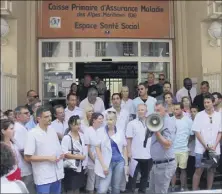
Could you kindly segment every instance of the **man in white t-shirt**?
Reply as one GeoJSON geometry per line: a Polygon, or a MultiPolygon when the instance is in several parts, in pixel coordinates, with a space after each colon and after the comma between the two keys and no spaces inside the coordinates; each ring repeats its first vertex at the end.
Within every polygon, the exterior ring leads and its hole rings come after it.
{"type": "Polygon", "coordinates": [[[54,108],[54,114],[56,118],[51,124],[51,126],[56,132],[58,136],[59,140],[62,140],[63,137],[65,132],[68,128],[68,121],[65,120],[65,113],[64,109],[62,105],[56,105],[54,108]]]}
{"type": "Polygon", "coordinates": [[[61,194],[61,181],[64,177],[64,171],[63,162],[64,154],[62,153],[62,149],[57,135],[55,130],[50,126],[52,118],[50,110],[43,107],[37,109],[36,115],[39,125],[38,123],[37,127],[29,131],[25,147],[24,153],[26,161],[31,162],[33,171],[34,180],[36,187],[37,193],[48,193],[61,194]]]}
{"type": "Polygon", "coordinates": [[[89,105],[93,107],[94,112],[97,112],[102,113],[105,109],[104,103],[102,99],[103,98],[98,97],[98,91],[94,88],[90,88],[88,91],[87,98],[86,98],[82,101],[81,102],[79,106],[82,110],[83,109],[88,106],[89,106],[89,105]]]}
{"type": "MultiPolygon", "coordinates": [[[[192,120],[187,116],[183,114],[182,105],[181,103],[175,103],[174,106],[174,117],[171,118],[175,121],[176,129],[176,134],[174,142],[173,142],[175,157],[177,163],[177,167],[181,170],[180,171],[181,192],[188,188],[187,187],[187,176],[186,171],[189,153],[188,145],[189,137],[194,133],[191,130],[192,124],[192,120]]],[[[172,186],[172,191],[175,191],[176,177],[176,172],[173,177],[171,182],[172,186]]]]}
{"type": "Polygon", "coordinates": [[[126,133],[127,141],[128,157],[132,160],[136,160],[138,163],[135,170],[133,178],[130,178],[129,185],[130,187],[131,185],[130,191],[134,192],[136,188],[136,183],[138,174],[140,171],[141,176],[140,181],[139,192],[141,193],[145,193],[149,174],[150,171],[152,166],[152,161],[150,153],[150,148],[152,132],[149,131],[145,124],[147,111],[147,106],[144,104],[139,104],[137,110],[138,118],[135,119],[129,122],[127,126],[126,133]]]}
{"type": "Polygon", "coordinates": [[[154,97],[150,96],[148,96],[148,87],[145,83],[141,83],[138,85],[139,97],[135,98],[133,101],[134,114],[137,114],[137,109],[139,104],[146,104],[147,106],[147,113],[146,117],[147,116],[150,114],[154,113],[155,105],[157,101],[154,97]]]}
{"type": "MultiPolygon", "coordinates": [[[[204,169],[202,165],[202,161],[204,152],[207,150],[213,152],[219,157],[220,153],[220,144],[222,128],[221,123],[221,116],[219,112],[214,111],[213,102],[214,104],[214,99],[212,95],[210,94],[206,94],[203,99],[204,99],[204,104],[205,110],[202,111],[197,114],[194,120],[193,124],[192,129],[195,133],[196,139],[195,149],[196,157],[196,169],[195,173],[193,177],[193,190],[197,190],[199,186],[200,179],[204,169]]],[[[213,184],[215,168],[208,168],[207,179],[207,189],[211,189],[213,184]]]]}
{"type": "Polygon", "coordinates": [[[77,96],[75,94],[71,93],[70,92],[67,96],[67,106],[65,110],[65,119],[68,123],[69,118],[74,115],[78,115],[82,120],[83,114],[83,113],[82,109],[77,106],[77,96]]]}
{"type": "Polygon", "coordinates": [[[26,140],[28,135],[28,131],[25,125],[29,120],[30,118],[30,113],[27,107],[25,106],[19,106],[14,110],[15,114],[15,117],[16,121],[14,127],[15,132],[14,137],[14,142],[18,148],[22,156],[20,159],[22,161],[19,161],[21,172],[22,179],[30,192],[35,192],[35,188],[33,179],[32,172],[31,164],[25,161],[23,156],[26,140]]]}

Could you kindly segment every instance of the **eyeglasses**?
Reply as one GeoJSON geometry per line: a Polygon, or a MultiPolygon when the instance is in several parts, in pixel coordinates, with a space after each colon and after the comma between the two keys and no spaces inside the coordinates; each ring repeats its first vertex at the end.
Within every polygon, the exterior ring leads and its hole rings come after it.
{"type": "Polygon", "coordinates": [[[29,112],[23,112],[25,113],[20,113],[22,114],[29,115],[31,113],[29,112]]]}

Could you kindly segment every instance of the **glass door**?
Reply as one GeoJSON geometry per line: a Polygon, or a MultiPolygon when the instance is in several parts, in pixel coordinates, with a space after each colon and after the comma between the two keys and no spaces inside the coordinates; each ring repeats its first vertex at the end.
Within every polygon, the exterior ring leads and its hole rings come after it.
{"type": "Polygon", "coordinates": [[[71,84],[73,83],[74,76],[73,55],[74,57],[73,46],[73,40],[64,40],[54,39],[56,40],[50,39],[52,40],[40,40],[39,49],[40,56],[39,59],[39,93],[40,97],[43,101],[44,104],[49,103],[53,105],[57,104],[61,104],[66,105],[66,97],[69,92],[71,84]]]}
{"type": "Polygon", "coordinates": [[[71,83],[72,85],[73,79],[73,63],[60,63],[56,62],[58,63],[43,63],[43,73],[44,77],[43,82],[43,97],[46,101],[47,100],[55,98],[65,98],[69,92],[70,88],[71,83]]]}

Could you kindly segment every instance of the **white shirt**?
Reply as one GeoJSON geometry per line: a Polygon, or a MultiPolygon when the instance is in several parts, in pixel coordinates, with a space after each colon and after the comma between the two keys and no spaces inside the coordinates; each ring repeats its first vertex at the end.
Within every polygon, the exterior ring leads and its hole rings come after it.
{"type": "MultiPolygon", "coordinates": [[[[90,148],[92,155],[95,157],[96,156],[95,145],[98,145],[99,143],[98,139],[96,135],[96,130],[92,127],[88,127],[85,132],[84,134],[85,138],[85,141],[89,142],[88,143],[89,146],[90,144],[90,148]]],[[[94,165],[95,165],[93,161],[89,158],[91,157],[88,157],[88,169],[94,169],[94,165]]]]}
{"type": "Polygon", "coordinates": [[[81,124],[80,128],[82,133],[85,134],[86,131],[89,126],[83,121],[85,120],[81,120],[81,124]]]}
{"type": "Polygon", "coordinates": [[[147,106],[147,111],[148,109],[147,113],[146,117],[147,116],[151,114],[154,113],[155,107],[155,105],[157,101],[154,97],[150,96],[148,96],[148,98],[145,103],[144,102],[140,97],[135,98],[133,101],[134,114],[137,114],[138,105],[140,104],[146,104],[147,106]]]}
{"type": "Polygon", "coordinates": [[[65,121],[67,121],[68,122],[70,117],[76,115],[78,115],[80,118],[81,120],[83,116],[83,112],[82,109],[76,106],[73,111],[69,110],[68,107],[65,109],[65,121]]]}
{"type": "MultiPolygon", "coordinates": [[[[81,142],[76,140],[72,138],[72,139],[73,147],[74,149],[80,151],[77,153],[85,156],[86,156],[86,158],[83,162],[82,160],[76,171],[79,172],[81,172],[82,168],[82,166],[87,166],[84,164],[88,164],[87,163],[86,159],[88,158],[87,156],[88,154],[87,149],[85,145],[84,138],[83,134],[80,131],[79,134],[81,142]]],[[[70,135],[72,137],[71,134],[71,132],[69,132],[67,136],[66,134],[63,138],[61,143],[63,152],[64,154],[71,153],[72,147],[70,135]]],[[[74,154],[76,154],[75,151],[74,154]]]]}
{"type": "Polygon", "coordinates": [[[128,101],[121,100],[121,109],[124,109],[131,114],[134,114],[133,105],[133,100],[131,99],[126,100],[128,101]]]}
{"type": "Polygon", "coordinates": [[[28,176],[32,174],[32,169],[31,164],[25,161],[19,150],[18,146],[14,143],[15,144],[11,144],[12,148],[12,149],[16,155],[17,163],[18,161],[18,166],[21,170],[21,177],[23,177],[28,176]]]}
{"type": "Polygon", "coordinates": [[[60,133],[60,134],[64,135],[64,134],[68,127],[68,122],[66,121],[62,122],[64,123],[61,122],[57,119],[55,120],[51,123],[51,126],[54,130],[55,128],[56,133],[60,133]]]}
{"type": "MultiPolygon", "coordinates": [[[[48,127],[47,131],[42,130],[39,126],[38,124],[35,129],[34,127],[30,132],[29,130],[27,140],[26,142],[24,155],[47,156],[55,156],[59,157],[62,153],[62,149],[56,132],[55,131],[52,127],[48,127]]],[[[64,178],[64,173],[63,162],[61,159],[59,162],[55,163],[46,161],[42,162],[31,162],[32,165],[34,181],[36,185],[40,185],[47,184],[55,182],[64,178]]]]}
{"type": "MultiPolygon", "coordinates": [[[[178,92],[177,90],[176,96],[177,102],[181,102],[182,98],[185,97],[189,97],[188,92],[188,90],[184,87],[182,87],[178,92]]],[[[190,91],[190,93],[192,100],[192,102],[197,94],[196,88],[192,87],[190,91]]]]}
{"type": "Polygon", "coordinates": [[[15,133],[14,135],[14,139],[19,150],[24,150],[26,139],[28,134],[28,130],[25,127],[25,126],[18,122],[15,122],[14,129],[15,133]]]}
{"type": "Polygon", "coordinates": [[[104,103],[102,99],[99,97],[97,97],[95,102],[96,103],[92,104],[88,101],[88,98],[86,98],[83,100],[81,102],[79,106],[82,110],[83,109],[89,105],[93,107],[94,112],[102,113],[105,109],[104,103]]]}
{"type": "Polygon", "coordinates": [[[1,191],[0,193],[24,193],[24,192],[26,189],[26,193],[28,193],[28,191],[25,185],[22,181],[10,181],[4,176],[2,177],[1,178],[1,184],[0,191],[1,191]],[[24,191],[22,191],[21,187],[23,187],[23,189],[24,191]],[[17,183],[19,182],[20,184],[17,183]]]}
{"type": "Polygon", "coordinates": [[[125,109],[121,109],[119,114],[118,112],[117,114],[117,111],[112,107],[106,110],[102,113],[104,116],[104,124],[106,124],[105,119],[106,121],[106,116],[109,111],[116,112],[117,116],[117,118],[116,125],[117,129],[122,130],[124,133],[125,135],[126,128],[129,121],[129,111],[128,113],[125,109]]]}
{"type": "MultiPolygon", "coordinates": [[[[96,131],[96,135],[98,140],[98,144],[94,146],[96,146],[100,145],[100,147],[102,155],[104,162],[105,166],[109,168],[112,156],[112,151],[110,138],[116,143],[121,154],[124,159],[123,152],[123,148],[127,145],[124,133],[123,134],[122,130],[118,130],[118,127],[116,133],[110,137],[108,135],[105,127],[101,127],[96,131]]],[[[98,159],[99,158],[96,158],[95,163],[95,173],[99,176],[105,178],[105,175],[102,167],[98,159]]]]}
{"type": "Polygon", "coordinates": [[[21,171],[21,175],[22,177],[27,176],[32,174],[32,172],[31,165],[29,163],[25,162],[24,158],[21,156],[20,151],[23,151],[25,147],[25,143],[28,135],[28,132],[24,125],[18,122],[15,122],[14,128],[15,132],[14,137],[14,141],[15,145],[13,145],[14,151],[16,152],[18,159],[18,166],[20,167],[21,171]]]}
{"type": "Polygon", "coordinates": [[[128,138],[132,138],[131,150],[132,154],[132,158],[137,159],[150,159],[151,157],[150,152],[151,138],[152,137],[148,138],[147,143],[145,149],[143,145],[144,142],[147,129],[143,123],[137,118],[129,122],[128,126],[127,124],[126,137],[128,138]]]}
{"type": "MultiPolygon", "coordinates": [[[[200,133],[205,143],[211,145],[215,145],[218,133],[222,131],[222,127],[221,123],[222,121],[221,114],[217,112],[214,112],[212,116],[212,124],[210,123],[210,119],[208,114],[207,114],[204,109],[203,111],[199,112],[196,116],[193,123],[192,130],[200,133]]],[[[203,154],[205,150],[204,148],[197,138],[196,137],[195,151],[196,152],[194,153],[203,154]]],[[[217,145],[216,150],[217,155],[220,155],[220,144],[217,145]]]]}

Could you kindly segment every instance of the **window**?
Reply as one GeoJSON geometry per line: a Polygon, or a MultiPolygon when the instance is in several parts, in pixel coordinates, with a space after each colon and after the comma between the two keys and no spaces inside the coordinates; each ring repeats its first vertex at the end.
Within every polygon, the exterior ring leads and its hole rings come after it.
{"type": "Polygon", "coordinates": [[[75,45],[76,49],[75,54],[76,57],[80,57],[81,55],[81,42],[76,42],[75,45]]]}
{"type": "Polygon", "coordinates": [[[96,42],[96,56],[106,56],[106,42],[96,42]]]}
{"type": "Polygon", "coordinates": [[[133,42],[123,42],[123,56],[133,56],[134,55],[133,48],[133,42]]]}
{"type": "Polygon", "coordinates": [[[103,56],[112,57],[112,56],[116,57],[120,57],[124,56],[125,57],[129,57],[138,56],[138,42],[96,42],[95,46],[96,52],[96,56],[103,56]]]}
{"type": "Polygon", "coordinates": [[[159,74],[164,74],[166,78],[166,80],[170,81],[169,78],[169,73],[170,63],[166,62],[142,62],[141,65],[141,80],[142,82],[147,81],[148,73],[150,72],[154,73],[156,80],[157,81],[159,74]]]}
{"type": "Polygon", "coordinates": [[[43,42],[42,45],[42,57],[72,57],[73,55],[73,46],[72,42],[62,41],[58,42],[43,42]]]}
{"type": "Polygon", "coordinates": [[[169,52],[169,43],[167,42],[141,42],[141,55],[145,57],[169,57],[170,53],[169,52]]]}

